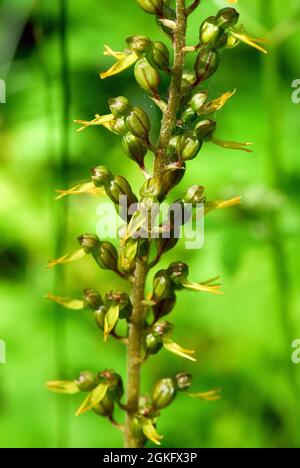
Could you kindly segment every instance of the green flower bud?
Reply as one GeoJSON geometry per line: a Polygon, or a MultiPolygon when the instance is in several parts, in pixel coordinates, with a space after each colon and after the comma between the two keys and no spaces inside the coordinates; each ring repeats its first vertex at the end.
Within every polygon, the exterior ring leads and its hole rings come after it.
{"type": "Polygon", "coordinates": [[[123,136],[127,134],[128,130],[125,124],[125,120],[123,116],[122,118],[117,118],[112,124],[112,131],[118,135],[119,135],[123,136]]]}
{"type": "Polygon", "coordinates": [[[167,270],[161,270],[156,273],[156,274],[153,280],[153,301],[158,302],[171,296],[173,292],[173,290],[171,282],[167,274],[167,270]]]}
{"type": "Polygon", "coordinates": [[[103,304],[103,300],[101,295],[98,291],[91,289],[85,289],[84,292],[83,300],[85,304],[85,306],[91,308],[89,309],[95,310],[102,306],[103,304]]]}
{"type": "Polygon", "coordinates": [[[239,14],[234,8],[228,8],[221,9],[218,13],[216,17],[219,25],[224,29],[234,26],[238,23],[240,15],[239,14]]]}
{"type": "Polygon", "coordinates": [[[146,181],[140,190],[140,196],[142,197],[146,197],[151,196],[149,197],[159,198],[159,197],[161,193],[161,189],[158,182],[156,178],[152,177],[146,181]]]}
{"type": "Polygon", "coordinates": [[[178,373],[175,378],[175,381],[177,390],[181,391],[185,391],[186,390],[190,387],[192,382],[192,378],[191,374],[185,373],[178,373]]]}
{"type": "Polygon", "coordinates": [[[124,393],[124,390],[122,381],[122,377],[113,370],[106,369],[106,370],[101,373],[100,372],[100,377],[104,379],[109,385],[109,388],[107,394],[112,400],[113,401],[120,401],[124,393]]]}
{"type": "Polygon", "coordinates": [[[90,371],[82,371],[76,381],[76,383],[81,391],[84,392],[89,392],[91,391],[98,385],[99,381],[98,375],[90,371]]]}
{"type": "Polygon", "coordinates": [[[215,132],[217,124],[215,121],[209,120],[204,120],[202,121],[201,121],[196,125],[194,129],[194,133],[199,140],[208,141],[212,139],[213,135],[215,132]]]}
{"type": "Polygon", "coordinates": [[[177,392],[175,383],[173,379],[169,378],[165,378],[160,380],[155,386],[152,393],[152,398],[153,406],[157,409],[164,409],[172,403],[176,396],[177,392]]]}
{"type": "Polygon", "coordinates": [[[208,96],[208,92],[207,91],[203,91],[203,92],[198,93],[193,96],[189,103],[190,106],[194,112],[198,113],[201,111],[203,106],[207,100],[208,96]]]}
{"type": "Polygon", "coordinates": [[[130,37],[126,39],[128,46],[131,50],[139,54],[142,53],[146,53],[150,47],[152,43],[152,42],[148,37],[141,35],[138,35],[134,36],[130,36],[130,37]]]}
{"type": "Polygon", "coordinates": [[[204,193],[205,189],[203,186],[194,185],[188,189],[184,197],[184,201],[191,204],[195,205],[197,204],[204,203],[205,201],[204,193]]]}
{"type": "Polygon", "coordinates": [[[116,118],[120,118],[123,117],[129,113],[132,107],[129,101],[126,97],[120,96],[118,97],[109,99],[109,105],[111,112],[116,118]]]}
{"type": "Polygon", "coordinates": [[[191,88],[191,87],[195,82],[197,78],[196,74],[191,72],[187,73],[184,73],[182,77],[182,92],[184,93],[188,92],[191,88]]]}
{"type": "Polygon", "coordinates": [[[137,2],[142,9],[146,12],[157,16],[161,16],[163,12],[164,4],[168,2],[165,0],[137,0],[137,2]]]}
{"type": "Polygon", "coordinates": [[[137,162],[140,167],[144,168],[144,160],[145,156],[147,153],[147,148],[140,139],[130,133],[127,133],[122,139],[122,146],[124,150],[128,157],[136,162],[137,162]]]}
{"type": "Polygon", "coordinates": [[[138,107],[134,107],[130,114],[126,117],[125,122],[128,129],[130,133],[139,138],[143,140],[148,141],[149,137],[149,134],[151,126],[150,121],[148,116],[144,110],[138,107]]]}
{"type": "Polygon", "coordinates": [[[128,295],[128,294],[118,291],[112,291],[106,295],[106,299],[108,306],[115,305],[119,305],[119,317],[122,319],[126,319],[130,318],[133,309],[132,304],[128,295]]]}
{"type": "Polygon", "coordinates": [[[100,242],[100,246],[98,250],[97,251],[93,251],[93,256],[99,267],[105,270],[119,271],[118,270],[118,253],[115,247],[109,242],[100,242]]]}
{"type": "Polygon", "coordinates": [[[178,145],[178,152],[182,160],[186,161],[194,159],[198,154],[202,147],[203,143],[203,142],[197,139],[195,135],[191,134],[189,135],[182,135],[179,140],[178,145]]]}
{"type": "Polygon", "coordinates": [[[181,119],[184,124],[188,124],[192,123],[196,120],[197,116],[197,115],[190,106],[186,108],[181,117],[181,119]]]}
{"type": "Polygon", "coordinates": [[[96,168],[92,169],[92,179],[96,187],[101,187],[105,185],[112,180],[113,177],[110,171],[104,166],[97,166],[96,168]]]}
{"type": "Polygon", "coordinates": [[[127,196],[129,206],[130,205],[136,203],[137,199],[133,193],[131,188],[129,184],[125,178],[121,176],[116,176],[106,185],[105,190],[110,199],[117,205],[119,206],[120,202],[120,197],[127,196]]]}
{"type": "Polygon", "coordinates": [[[78,240],[83,249],[86,254],[90,254],[99,249],[100,245],[100,241],[98,237],[98,236],[91,234],[85,234],[83,235],[78,237],[78,240]]]}
{"type": "Polygon", "coordinates": [[[157,41],[153,42],[149,50],[147,55],[147,59],[150,64],[153,68],[157,68],[161,70],[169,72],[170,70],[170,54],[169,50],[165,44],[161,42],[157,41]]]}
{"type": "Polygon", "coordinates": [[[206,80],[212,76],[217,70],[219,66],[220,62],[220,56],[218,51],[213,50],[209,47],[203,47],[199,53],[195,65],[195,71],[198,81],[202,82],[206,80]]]}
{"type": "Polygon", "coordinates": [[[148,333],[145,337],[144,344],[144,348],[146,355],[156,355],[161,349],[163,345],[161,338],[152,333],[148,333]]]}
{"type": "Polygon", "coordinates": [[[204,21],[201,26],[199,36],[201,44],[215,46],[215,45],[220,39],[224,34],[224,31],[220,26],[216,17],[211,16],[204,21]]]}
{"type": "Polygon", "coordinates": [[[97,325],[102,331],[104,330],[105,320],[105,316],[107,312],[107,308],[104,306],[102,306],[98,308],[100,309],[95,310],[94,314],[93,312],[93,317],[97,325]]]}
{"type": "Polygon", "coordinates": [[[181,286],[182,281],[186,280],[188,276],[189,272],[189,268],[188,265],[182,262],[175,262],[171,264],[170,264],[167,270],[168,277],[169,277],[172,283],[176,289],[182,289],[182,284],[181,286]]]}
{"type": "Polygon", "coordinates": [[[144,90],[151,93],[156,93],[159,86],[161,80],[160,75],[157,69],[152,67],[145,57],[136,62],[135,66],[134,71],[135,78],[139,86],[144,90]]]}
{"type": "Polygon", "coordinates": [[[113,416],[114,408],[114,403],[108,394],[106,394],[99,404],[93,407],[93,411],[97,414],[101,416],[110,418],[113,416]]]}
{"type": "Polygon", "coordinates": [[[161,301],[154,306],[153,305],[153,310],[154,316],[156,321],[163,317],[167,315],[174,309],[176,302],[176,297],[174,293],[173,293],[170,297],[161,301]]]}

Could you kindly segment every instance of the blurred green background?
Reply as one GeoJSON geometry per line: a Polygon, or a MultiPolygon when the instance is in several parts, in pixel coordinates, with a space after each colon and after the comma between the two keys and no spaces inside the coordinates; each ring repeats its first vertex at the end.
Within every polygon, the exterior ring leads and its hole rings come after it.
{"type": "MultiPolygon", "coordinates": [[[[91,413],[75,419],[74,413],[82,397],[55,396],[44,389],[45,381],[59,378],[72,378],[84,369],[99,370],[109,367],[124,375],[125,359],[123,346],[110,340],[106,347],[89,313],[71,312],[55,307],[42,297],[48,292],[78,297],[84,288],[96,287],[103,292],[121,286],[112,273],[100,271],[88,258],[55,272],[44,269],[47,261],[57,255],[77,248],[76,237],[84,232],[95,232],[99,219],[96,215],[97,199],[86,196],[70,198],[67,203],[54,201],[54,189],[74,185],[89,178],[89,169],[99,164],[109,165],[113,172],[126,175],[135,188],[143,181],[134,164],[124,157],[118,138],[97,127],[78,135],[73,119],[91,119],[95,113],[107,113],[107,98],[122,94],[147,109],[158,127],[160,114],[135,84],[131,70],[101,83],[98,73],[108,68],[112,61],[102,55],[104,43],[122,51],[126,36],[139,33],[168,42],[158,30],[152,17],[143,13],[133,0],[40,1],[2,0],[0,4],[0,77],[7,82],[7,103],[0,106],[1,141],[0,146],[0,264],[0,336],[7,344],[7,365],[0,365],[0,447],[122,447],[122,436],[104,420],[91,413]]],[[[198,402],[181,394],[172,406],[163,412],[157,429],[165,436],[164,447],[299,447],[300,393],[300,367],[291,363],[291,341],[300,337],[299,251],[299,200],[300,196],[299,117],[300,106],[292,103],[292,80],[300,78],[299,55],[300,10],[298,1],[264,0],[239,0],[241,20],[253,35],[268,37],[270,53],[267,57],[245,46],[224,53],[219,73],[206,84],[213,98],[237,87],[237,94],[218,115],[218,138],[255,142],[252,154],[228,151],[207,143],[199,158],[189,164],[186,178],[176,190],[179,195],[191,184],[205,185],[209,199],[243,196],[243,206],[207,216],[205,246],[199,251],[186,251],[183,243],[163,260],[163,266],[178,259],[189,262],[192,280],[205,280],[220,273],[225,293],[222,297],[181,292],[174,316],[176,341],[197,350],[198,361],[196,365],[164,352],[147,362],[143,375],[143,388],[146,393],[157,379],[181,370],[194,373],[194,391],[223,387],[223,399],[215,403],[198,402]]],[[[199,25],[205,17],[229,4],[225,1],[203,0],[203,5],[192,17],[188,32],[189,44],[196,43],[199,25]]]]}

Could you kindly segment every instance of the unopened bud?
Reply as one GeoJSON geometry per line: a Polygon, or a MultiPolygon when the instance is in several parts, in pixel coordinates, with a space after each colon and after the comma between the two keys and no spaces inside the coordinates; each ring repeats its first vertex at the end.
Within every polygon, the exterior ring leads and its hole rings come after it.
{"type": "Polygon", "coordinates": [[[147,148],[146,147],[141,140],[130,133],[128,133],[123,137],[122,142],[122,146],[124,150],[128,157],[136,162],[139,166],[143,168],[144,166],[144,159],[147,152],[147,148]]]}
{"type": "Polygon", "coordinates": [[[140,87],[144,90],[150,93],[157,93],[157,92],[161,79],[159,71],[151,65],[145,57],[136,62],[134,73],[137,82],[140,87]]]}
{"type": "Polygon", "coordinates": [[[129,113],[132,107],[129,101],[126,97],[120,96],[118,97],[109,99],[109,105],[111,112],[116,118],[120,118],[123,117],[129,113]]]}
{"type": "Polygon", "coordinates": [[[148,333],[145,337],[144,344],[144,348],[146,355],[154,355],[158,353],[161,349],[163,345],[161,338],[152,333],[148,333]]]}
{"type": "Polygon", "coordinates": [[[97,166],[96,168],[92,169],[92,179],[96,187],[101,187],[105,185],[110,181],[111,181],[113,177],[110,171],[104,166],[97,166]]]}
{"type": "Polygon", "coordinates": [[[206,141],[210,141],[212,138],[215,132],[216,128],[217,125],[215,121],[209,120],[204,120],[202,121],[201,121],[196,125],[194,129],[194,133],[200,141],[201,140],[206,141]]]}
{"type": "Polygon", "coordinates": [[[200,33],[199,35],[201,44],[215,46],[215,45],[221,38],[224,34],[224,31],[220,26],[216,17],[210,16],[212,17],[207,18],[202,24],[200,28],[200,33]]]}
{"type": "Polygon", "coordinates": [[[219,25],[224,29],[234,26],[238,23],[240,14],[233,8],[229,8],[229,7],[223,9],[219,11],[216,17],[219,25]]]}
{"type": "Polygon", "coordinates": [[[182,88],[182,92],[185,93],[190,90],[192,86],[195,82],[197,78],[196,74],[191,72],[187,73],[184,73],[182,77],[182,85],[181,83],[182,88]]]}
{"type": "Polygon", "coordinates": [[[86,254],[90,254],[99,249],[100,245],[101,244],[99,239],[98,236],[91,234],[85,234],[83,235],[78,237],[78,240],[83,249],[86,254]]]}
{"type": "Polygon", "coordinates": [[[89,392],[91,391],[98,385],[99,381],[98,375],[90,371],[82,371],[76,381],[76,383],[81,392],[89,392]]]}
{"type": "Polygon", "coordinates": [[[149,50],[147,55],[147,59],[150,64],[153,68],[158,68],[159,70],[168,71],[170,70],[170,53],[168,48],[164,43],[156,41],[157,42],[153,42],[149,50]]]}
{"type": "Polygon", "coordinates": [[[103,331],[105,326],[105,317],[108,310],[105,306],[101,306],[93,313],[93,317],[98,327],[103,331]]]}
{"type": "Polygon", "coordinates": [[[195,72],[198,80],[202,82],[206,80],[212,76],[217,70],[219,66],[220,62],[220,56],[218,51],[213,50],[209,47],[203,47],[199,53],[195,65],[195,72]]]}
{"type": "Polygon", "coordinates": [[[110,395],[106,394],[100,403],[99,403],[93,407],[93,411],[97,414],[101,416],[110,418],[113,416],[114,408],[114,403],[110,397],[110,395]]]}
{"type": "Polygon", "coordinates": [[[179,391],[183,391],[187,390],[190,387],[192,382],[192,378],[191,374],[185,373],[178,373],[175,378],[176,387],[179,391]]]}
{"type": "Polygon", "coordinates": [[[146,12],[157,16],[161,16],[163,12],[164,4],[167,3],[166,0],[137,0],[137,2],[142,9],[146,12]]]}
{"type": "Polygon", "coordinates": [[[157,179],[154,176],[146,181],[140,190],[140,196],[142,197],[146,197],[151,196],[149,197],[159,198],[160,192],[161,194],[161,189],[157,179]]]}
{"type": "Polygon", "coordinates": [[[128,130],[125,124],[125,120],[124,117],[120,117],[122,118],[117,118],[112,124],[111,130],[118,135],[123,136],[127,134],[128,130]]]}
{"type": "Polygon", "coordinates": [[[179,141],[178,146],[178,153],[180,157],[183,161],[186,161],[194,159],[197,155],[201,149],[203,144],[201,140],[197,139],[195,135],[191,134],[189,135],[182,135],[179,141]]]}
{"type": "Polygon", "coordinates": [[[176,396],[177,391],[176,386],[174,379],[166,378],[159,381],[155,386],[152,393],[152,398],[153,406],[157,409],[164,409],[172,403],[176,396]]]}
{"type": "Polygon", "coordinates": [[[176,289],[182,289],[183,286],[181,285],[182,281],[186,280],[188,276],[189,272],[189,268],[188,265],[182,262],[174,262],[168,267],[167,272],[169,278],[176,289]]]}
{"type": "Polygon", "coordinates": [[[144,110],[138,107],[134,107],[130,113],[125,120],[126,125],[130,133],[139,138],[147,142],[149,138],[149,134],[151,126],[150,121],[148,116],[144,110]]]}
{"type": "Polygon", "coordinates": [[[188,189],[184,197],[184,201],[193,205],[204,203],[205,199],[204,194],[205,188],[202,186],[194,185],[188,189]]]}
{"type": "Polygon", "coordinates": [[[194,112],[198,113],[201,111],[203,106],[207,100],[208,96],[208,92],[207,91],[203,91],[203,92],[198,93],[193,96],[189,103],[190,106],[194,112]]]}
{"type": "Polygon", "coordinates": [[[129,205],[133,204],[137,202],[137,200],[128,182],[124,177],[120,176],[115,176],[105,187],[106,192],[109,197],[116,205],[120,205],[120,197],[126,197],[129,205]]]}
{"type": "Polygon", "coordinates": [[[116,248],[109,242],[100,242],[100,246],[98,250],[93,252],[93,256],[99,267],[105,270],[119,271],[118,270],[118,254],[116,248]]]}
{"type": "Polygon", "coordinates": [[[161,270],[156,273],[156,274],[153,280],[153,298],[155,302],[158,302],[171,296],[173,291],[171,282],[169,278],[166,270],[161,270]]]}
{"type": "Polygon", "coordinates": [[[150,47],[152,43],[152,42],[148,37],[141,35],[138,35],[134,36],[130,36],[130,37],[126,39],[128,46],[131,50],[137,53],[143,53],[147,52],[150,47]]]}
{"type": "Polygon", "coordinates": [[[86,306],[93,310],[97,309],[103,305],[103,300],[101,294],[97,291],[93,289],[85,289],[84,292],[83,300],[86,306]]]}

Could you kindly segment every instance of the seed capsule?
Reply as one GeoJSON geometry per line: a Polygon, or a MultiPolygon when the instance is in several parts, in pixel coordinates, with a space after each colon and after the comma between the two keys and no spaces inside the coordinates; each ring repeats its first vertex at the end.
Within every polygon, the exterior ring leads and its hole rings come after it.
{"type": "Polygon", "coordinates": [[[154,15],[161,16],[163,12],[164,3],[167,3],[166,0],[137,0],[137,2],[142,9],[146,12],[154,15]]]}
{"type": "Polygon", "coordinates": [[[178,143],[178,152],[182,160],[186,161],[194,159],[198,154],[202,147],[203,143],[192,134],[187,134],[181,136],[178,143]]]}
{"type": "Polygon", "coordinates": [[[103,300],[101,295],[98,291],[91,289],[85,289],[84,292],[83,300],[85,304],[85,306],[91,308],[89,309],[95,310],[102,306],[103,304],[103,300]]]}
{"type": "Polygon", "coordinates": [[[171,282],[167,274],[167,270],[161,270],[156,273],[156,274],[153,280],[153,301],[158,302],[171,296],[173,291],[171,282]]]}
{"type": "Polygon", "coordinates": [[[164,409],[172,403],[176,396],[177,392],[174,380],[170,378],[166,378],[159,381],[155,386],[152,393],[152,398],[153,406],[157,409],[164,409]]]}
{"type": "Polygon", "coordinates": [[[146,354],[149,355],[156,355],[161,349],[163,345],[161,338],[152,333],[148,333],[145,337],[144,344],[144,349],[146,354]]]}
{"type": "Polygon", "coordinates": [[[152,45],[152,41],[147,37],[142,35],[138,35],[134,36],[130,36],[130,37],[126,39],[128,46],[131,50],[139,54],[144,53],[146,53],[151,46],[152,45]]]}
{"type": "Polygon", "coordinates": [[[98,375],[90,371],[82,371],[76,381],[76,383],[81,391],[84,392],[89,392],[91,391],[98,385],[99,381],[98,375]]]}
{"type": "Polygon", "coordinates": [[[175,378],[176,386],[176,388],[180,391],[184,391],[188,389],[191,385],[192,381],[192,377],[191,374],[185,373],[178,373],[175,378]]]}
{"type": "Polygon", "coordinates": [[[121,176],[116,176],[105,186],[105,190],[110,199],[117,205],[121,204],[120,203],[120,197],[126,197],[129,205],[133,204],[137,202],[137,198],[133,193],[131,188],[129,184],[125,178],[121,176]]]}
{"type": "Polygon", "coordinates": [[[199,36],[201,44],[215,46],[215,45],[220,39],[223,35],[224,34],[224,30],[220,27],[219,23],[216,17],[210,16],[212,17],[207,18],[202,24],[200,28],[200,32],[199,36]]]}
{"type": "Polygon", "coordinates": [[[203,91],[194,95],[190,101],[189,104],[193,111],[197,113],[201,112],[202,108],[207,100],[208,98],[208,93],[207,91],[203,91]]]}
{"type": "Polygon", "coordinates": [[[153,68],[157,68],[160,70],[169,72],[170,68],[170,54],[169,50],[165,44],[161,42],[157,41],[153,42],[147,54],[147,59],[150,64],[153,68]]]}
{"type": "Polygon", "coordinates": [[[171,264],[170,264],[167,270],[168,277],[169,277],[176,289],[182,289],[182,284],[181,286],[182,281],[186,280],[188,276],[189,272],[189,268],[188,265],[182,262],[175,262],[171,264]]]}
{"type": "Polygon", "coordinates": [[[78,237],[78,240],[83,249],[86,254],[90,254],[100,248],[100,244],[101,244],[99,239],[98,236],[91,234],[85,234],[83,235],[78,237]]]}
{"type": "Polygon", "coordinates": [[[201,140],[205,141],[209,141],[212,139],[213,135],[215,132],[217,124],[215,121],[209,120],[203,120],[198,123],[194,129],[194,133],[200,141],[201,140]]]}
{"type": "Polygon", "coordinates": [[[204,193],[205,189],[203,186],[194,185],[188,189],[184,197],[184,201],[187,203],[194,205],[194,206],[201,203],[204,203],[205,201],[204,193]]]}
{"type": "Polygon", "coordinates": [[[126,97],[120,96],[118,97],[109,99],[109,106],[112,114],[117,118],[119,118],[123,117],[129,113],[132,107],[129,101],[126,97]]]}
{"type": "Polygon", "coordinates": [[[114,408],[114,403],[108,394],[106,394],[99,404],[93,407],[93,411],[99,415],[105,417],[109,417],[109,418],[113,416],[114,408]]]}
{"type": "Polygon", "coordinates": [[[144,166],[144,160],[145,156],[147,153],[147,149],[146,147],[141,140],[130,133],[127,133],[122,139],[122,146],[125,152],[129,158],[138,163],[139,166],[143,168],[144,166]]]}
{"type": "Polygon", "coordinates": [[[113,179],[113,177],[110,171],[104,166],[97,166],[96,168],[92,169],[92,179],[96,187],[100,187],[104,186],[113,179]]]}
{"type": "Polygon", "coordinates": [[[224,29],[234,26],[238,23],[240,14],[233,8],[224,8],[219,11],[216,18],[217,18],[218,24],[224,29]]]}
{"type": "Polygon", "coordinates": [[[161,301],[153,307],[153,311],[154,315],[156,321],[163,317],[167,315],[173,310],[176,303],[176,297],[174,293],[170,296],[170,297],[161,301]]]}
{"type": "Polygon", "coordinates": [[[102,331],[104,330],[105,322],[105,316],[107,312],[107,308],[104,306],[102,306],[93,313],[93,315],[94,319],[97,325],[102,331]]]}
{"type": "Polygon", "coordinates": [[[195,71],[198,81],[202,82],[206,80],[212,76],[217,70],[219,66],[220,62],[220,56],[218,51],[213,50],[209,47],[203,47],[199,53],[195,65],[195,71]]]}
{"type": "Polygon", "coordinates": [[[148,142],[150,129],[151,127],[150,121],[148,116],[144,110],[138,107],[134,107],[130,114],[126,117],[125,122],[128,129],[130,133],[131,133],[138,138],[148,142]]]}
{"type": "Polygon", "coordinates": [[[151,93],[157,93],[158,88],[160,84],[161,78],[159,73],[157,69],[152,67],[145,57],[136,62],[134,73],[137,82],[140,87],[144,90],[151,93]]]}
{"type": "Polygon", "coordinates": [[[93,251],[93,256],[97,263],[102,269],[107,270],[118,271],[118,254],[116,248],[109,242],[101,242],[100,247],[97,251],[93,251]]]}

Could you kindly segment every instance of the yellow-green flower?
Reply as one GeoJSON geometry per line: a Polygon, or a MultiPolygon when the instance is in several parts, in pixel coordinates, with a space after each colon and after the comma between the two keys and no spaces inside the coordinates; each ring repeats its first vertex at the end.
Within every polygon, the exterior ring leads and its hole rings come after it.
{"type": "Polygon", "coordinates": [[[120,73],[130,67],[138,60],[139,56],[136,52],[129,50],[122,52],[117,52],[112,50],[109,46],[105,45],[104,55],[114,57],[117,61],[111,68],[105,72],[100,73],[100,78],[105,79],[109,77],[120,73]]]}

